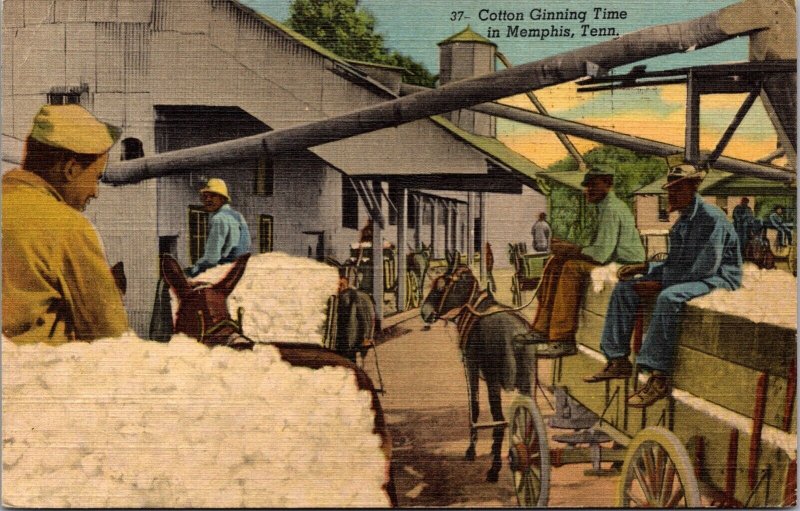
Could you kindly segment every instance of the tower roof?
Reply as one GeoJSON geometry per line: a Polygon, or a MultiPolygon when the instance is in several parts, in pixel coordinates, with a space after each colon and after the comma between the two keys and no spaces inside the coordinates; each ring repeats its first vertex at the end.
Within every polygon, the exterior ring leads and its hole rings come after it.
{"type": "Polygon", "coordinates": [[[465,29],[438,43],[440,45],[461,42],[467,42],[491,45],[492,46],[497,46],[496,44],[472,30],[469,24],[465,29]]]}

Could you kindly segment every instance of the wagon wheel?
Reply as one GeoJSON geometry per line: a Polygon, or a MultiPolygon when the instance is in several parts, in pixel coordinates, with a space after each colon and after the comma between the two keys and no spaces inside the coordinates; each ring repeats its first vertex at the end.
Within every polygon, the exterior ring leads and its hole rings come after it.
{"type": "Polygon", "coordinates": [[[406,300],[405,311],[413,308],[419,307],[419,285],[417,275],[413,273],[406,273],[407,281],[406,300]]]}
{"type": "Polygon", "coordinates": [[[513,418],[509,425],[510,433],[509,464],[512,471],[516,494],[519,505],[525,507],[546,507],[548,502],[549,487],[550,459],[545,426],[537,406],[529,396],[519,396],[514,402],[511,407],[513,418]]]}
{"type": "Polygon", "coordinates": [[[664,508],[687,507],[699,507],[701,503],[697,481],[692,464],[685,448],[673,433],[661,427],[649,427],[637,433],[629,447],[622,469],[622,477],[619,484],[617,506],[622,507],[653,507],[664,508]]]}
{"type": "Polygon", "coordinates": [[[512,298],[512,305],[516,307],[521,305],[521,294],[518,276],[513,274],[512,279],[512,284],[511,288],[512,298]]]}

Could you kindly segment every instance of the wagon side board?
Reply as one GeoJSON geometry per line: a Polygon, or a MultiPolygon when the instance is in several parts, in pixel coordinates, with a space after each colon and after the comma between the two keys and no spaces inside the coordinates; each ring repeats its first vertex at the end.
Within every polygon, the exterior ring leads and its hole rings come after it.
{"type": "Polygon", "coordinates": [[[580,314],[577,338],[580,350],[578,355],[563,358],[553,380],[556,385],[565,386],[572,397],[603,419],[603,426],[616,439],[630,439],[647,426],[661,426],[674,432],[688,450],[701,484],[716,502],[724,505],[757,507],[786,505],[795,496],[796,422],[796,331],[687,305],[682,325],[673,384],[673,395],[645,409],[626,407],[626,397],[634,392],[634,384],[643,385],[644,377],[589,384],[582,378],[603,369],[605,359],[600,350],[600,335],[611,290],[607,287],[600,293],[594,293],[590,285],[580,314]]]}

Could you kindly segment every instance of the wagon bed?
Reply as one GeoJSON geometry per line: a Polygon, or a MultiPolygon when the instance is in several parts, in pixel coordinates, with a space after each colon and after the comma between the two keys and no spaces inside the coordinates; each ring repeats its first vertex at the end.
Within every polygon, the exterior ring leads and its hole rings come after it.
{"type": "Polygon", "coordinates": [[[796,502],[796,329],[753,321],[738,316],[697,307],[688,302],[684,314],[671,396],[643,410],[626,406],[626,398],[645,377],[613,380],[603,383],[585,383],[582,378],[601,370],[606,361],[600,350],[599,336],[613,285],[608,285],[598,294],[589,286],[580,312],[577,355],[554,360],[551,383],[560,405],[545,427],[572,428],[596,435],[597,442],[576,442],[569,447],[546,446],[546,429],[529,434],[514,434],[514,429],[535,428],[539,415],[532,400],[523,401],[512,413],[512,471],[539,475],[539,479],[516,487],[521,504],[546,506],[546,489],[541,488],[542,472],[567,463],[592,462],[596,470],[604,462],[612,462],[613,469],[623,468],[617,500],[619,506],[637,506],[648,500],[666,507],[720,505],[728,507],[785,506],[796,502]],[[658,482],[664,495],[650,495],[651,499],[643,497],[638,478],[658,482]],[[666,494],[665,473],[683,486],[679,492],[669,485],[669,494],[679,499],[673,503],[666,494]],[[630,494],[638,487],[639,497],[630,494]]]}

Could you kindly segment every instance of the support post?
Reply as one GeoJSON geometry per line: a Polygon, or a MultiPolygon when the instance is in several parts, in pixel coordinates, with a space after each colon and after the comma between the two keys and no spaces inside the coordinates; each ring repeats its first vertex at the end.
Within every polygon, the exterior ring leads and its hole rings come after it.
{"type": "Polygon", "coordinates": [[[397,209],[397,250],[396,254],[397,260],[397,283],[396,310],[399,312],[403,310],[405,306],[407,289],[406,288],[406,250],[407,228],[407,212],[408,192],[407,188],[402,188],[397,196],[397,202],[395,205],[397,209]]]}
{"type": "Polygon", "coordinates": [[[700,159],[700,146],[699,142],[700,134],[700,92],[697,78],[691,70],[690,70],[687,76],[687,96],[685,136],[685,149],[684,156],[686,161],[695,164],[699,163],[700,159]]]}
{"type": "Polygon", "coordinates": [[[444,247],[445,253],[451,252],[453,251],[451,235],[452,235],[451,212],[451,205],[449,201],[442,201],[443,208],[444,230],[444,247]]]}
{"type": "Polygon", "coordinates": [[[383,226],[382,215],[382,187],[379,179],[372,181],[375,206],[373,220],[372,257],[373,272],[372,289],[372,294],[375,305],[376,321],[376,332],[380,332],[382,328],[382,320],[384,316],[383,275],[383,253],[382,230],[383,226]]]}
{"type": "Polygon", "coordinates": [[[423,222],[422,214],[423,212],[423,198],[419,195],[415,194],[413,197],[413,207],[416,208],[416,223],[414,235],[415,249],[417,251],[421,250],[421,234],[423,222]]]}
{"type": "Polygon", "coordinates": [[[474,209],[473,202],[473,192],[467,192],[467,200],[466,227],[467,231],[466,234],[466,251],[468,259],[468,266],[472,269],[474,258],[474,245],[473,238],[474,226],[473,213],[474,209]]]}
{"type": "Polygon", "coordinates": [[[485,203],[486,201],[485,192],[478,192],[479,204],[479,217],[480,221],[479,228],[481,242],[480,253],[480,279],[482,287],[486,286],[487,275],[486,256],[485,246],[488,241],[486,229],[486,207],[485,203]]]}
{"type": "Polygon", "coordinates": [[[435,258],[437,254],[436,245],[436,238],[437,216],[437,201],[431,197],[430,201],[431,213],[431,225],[430,238],[431,254],[431,258],[435,258]]]}

